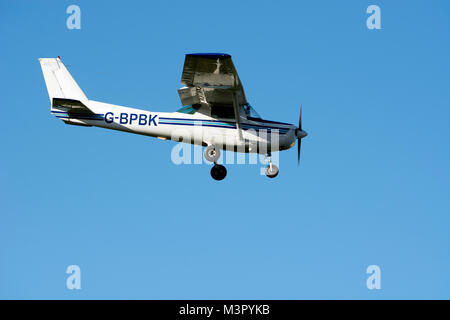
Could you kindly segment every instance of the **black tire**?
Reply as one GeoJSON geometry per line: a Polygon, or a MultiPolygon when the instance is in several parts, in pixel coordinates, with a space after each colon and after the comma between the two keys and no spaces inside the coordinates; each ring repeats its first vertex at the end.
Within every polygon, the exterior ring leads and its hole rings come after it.
{"type": "Polygon", "coordinates": [[[215,164],[212,168],[211,170],[211,174],[212,178],[218,181],[222,180],[226,177],[227,173],[227,172],[226,168],[222,165],[215,164]]]}
{"type": "Polygon", "coordinates": [[[274,178],[278,175],[279,171],[278,167],[276,165],[272,164],[272,171],[269,164],[265,170],[265,172],[266,176],[270,178],[274,178]]]}

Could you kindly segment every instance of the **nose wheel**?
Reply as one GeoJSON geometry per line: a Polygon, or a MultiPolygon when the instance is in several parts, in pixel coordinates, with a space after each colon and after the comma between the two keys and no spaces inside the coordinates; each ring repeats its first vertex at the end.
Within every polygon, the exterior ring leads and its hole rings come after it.
{"type": "Polygon", "coordinates": [[[274,178],[278,175],[279,171],[278,167],[275,165],[271,163],[266,167],[265,172],[266,176],[270,178],[274,178]]]}
{"type": "Polygon", "coordinates": [[[226,177],[227,173],[227,172],[226,168],[222,165],[218,164],[214,164],[214,165],[211,170],[211,174],[212,178],[218,181],[222,180],[226,177]]]}
{"type": "Polygon", "coordinates": [[[265,172],[266,176],[270,178],[274,178],[278,175],[279,171],[278,167],[272,163],[271,156],[270,152],[266,157],[267,161],[268,159],[269,165],[266,167],[265,172]]]}

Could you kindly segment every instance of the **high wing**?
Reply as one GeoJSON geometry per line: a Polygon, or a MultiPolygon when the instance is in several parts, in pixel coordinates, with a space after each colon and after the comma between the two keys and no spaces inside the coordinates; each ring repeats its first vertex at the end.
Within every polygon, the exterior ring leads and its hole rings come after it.
{"type": "Polygon", "coordinates": [[[221,53],[198,53],[196,54],[186,54],[181,80],[181,84],[186,85],[178,91],[183,106],[197,104],[205,104],[212,108],[229,108],[240,107],[247,104],[244,90],[230,55],[221,53]]]}
{"type": "Polygon", "coordinates": [[[211,116],[226,117],[234,116],[239,134],[239,136],[242,140],[242,133],[240,121],[240,108],[248,103],[245,96],[244,90],[230,55],[222,53],[198,53],[194,54],[186,54],[181,80],[184,87],[178,90],[179,95],[183,106],[192,105],[208,106],[211,112],[211,116]]]}

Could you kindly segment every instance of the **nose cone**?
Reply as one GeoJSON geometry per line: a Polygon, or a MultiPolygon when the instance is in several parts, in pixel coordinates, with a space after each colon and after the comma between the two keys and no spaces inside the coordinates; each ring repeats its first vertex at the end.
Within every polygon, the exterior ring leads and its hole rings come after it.
{"type": "Polygon", "coordinates": [[[297,130],[297,138],[301,139],[302,138],[306,137],[308,134],[306,131],[302,130],[297,130]]]}

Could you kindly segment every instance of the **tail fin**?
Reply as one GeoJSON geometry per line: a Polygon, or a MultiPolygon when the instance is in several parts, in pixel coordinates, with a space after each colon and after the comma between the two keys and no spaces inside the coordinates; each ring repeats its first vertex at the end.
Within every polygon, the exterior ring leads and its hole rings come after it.
{"type": "Polygon", "coordinates": [[[86,96],[75,81],[62,62],[59,57],[57,58],[41,58],[39,59],[52,106],[53,108],[55,99],[70,99],[79,101],[86,106],[88,106],[88,100],[86,96]]]}

